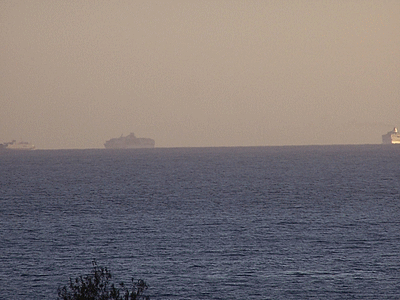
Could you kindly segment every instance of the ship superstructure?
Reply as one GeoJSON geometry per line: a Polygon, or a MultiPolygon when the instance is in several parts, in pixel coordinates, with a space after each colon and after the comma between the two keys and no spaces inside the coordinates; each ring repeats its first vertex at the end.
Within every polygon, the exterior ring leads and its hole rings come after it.
{"type": "Polygon", "coordinates": [[[130,133],[128,136],[124,137],[121,134],[121,137],[117,138],[113,138],[105,142],[104,146],[108,149],[123,149],[144,148],[154,148],[155,144],[155,140],[148,138],[139,138],[135,137],[134,133],[130,133]]]}
{"type": "Polygon", "coordinates": [[[393,127],[395,128],[393,130],[388,132],[387,134],[383,135],[382,136],[382,143],[385,144],[400,144],[400,134],[398,131],[397,127],[393,127]]]}

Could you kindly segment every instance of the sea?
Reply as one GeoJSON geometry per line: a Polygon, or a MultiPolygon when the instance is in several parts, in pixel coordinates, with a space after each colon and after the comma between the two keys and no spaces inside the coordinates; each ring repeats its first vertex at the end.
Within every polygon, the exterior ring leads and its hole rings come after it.
{"type": "Polygon", "coordinates": [[[91,273],[93,260],[111,272],[113,282],[129,284],[132,278],[145,280],[149,287],[146,292],[150,299],[283,299],[400,299],[400,145],[332,145],[328,146],[230,147],[212,148],[167,148],[116,150],[109,149],[8,151],[0,152],[0,299],[57,299],[57,289],[68,284],[69,279],[91,273]]]}

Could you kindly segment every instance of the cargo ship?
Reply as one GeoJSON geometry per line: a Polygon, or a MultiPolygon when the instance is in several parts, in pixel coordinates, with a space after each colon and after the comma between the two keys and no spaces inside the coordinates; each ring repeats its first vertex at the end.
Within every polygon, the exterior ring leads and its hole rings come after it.
{"type": "Polygon", "coordinates": [[[397,128],[395,126],[393,130],[388,132],[387,134],[383,135],[382,136],[382,143],[385,144],[400,144],[400,133],[399,133],[397,128]]]}
{"type": "Polygon", "coordinates": [[[0,150],[34,150],[35,148],[36,147],[32,144],[27,142],[18,142],[17,144],[16,140],[11,141],[13,142],[9,142],[1,144],[0,145],[0,150]]]}
{"type": "Polygon", "coordinates": [[[107,141],[106,141],[104,145],[106,149],[125,149],[146,148],[154,148],[155,146],[155,142],[153,139],[147,138],[138,138],[133,134],[135,133],[130,133],[129,135],[125,137],[121,135],[121,137],[117,138],[113,138],[107,141]]]}

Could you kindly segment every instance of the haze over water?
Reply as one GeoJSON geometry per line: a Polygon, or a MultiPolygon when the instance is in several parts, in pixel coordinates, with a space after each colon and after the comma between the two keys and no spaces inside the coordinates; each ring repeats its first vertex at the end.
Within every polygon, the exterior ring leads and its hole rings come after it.
{"type": "Polygon", "coordinates": [[[171,1],[16,1],[0,1],[0,143],[14,139],[32,142],[39,148],[51,149],[70,148],[102,148],[105,140],[134,132],[139,137],[154,138],[158,147],[237,146],[371,143],[380,143],[380,136],[400,123],[400,33],[400,2],[396,0],[336,1],[171,1]]]}

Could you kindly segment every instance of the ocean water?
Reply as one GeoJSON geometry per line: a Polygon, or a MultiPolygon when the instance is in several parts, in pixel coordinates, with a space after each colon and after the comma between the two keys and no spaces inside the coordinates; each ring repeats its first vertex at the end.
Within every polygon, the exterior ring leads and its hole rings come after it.
{"type": "Polygon", "coordinates": [[[131,277],[145,279],[150,286],[147,294],[154,299],[400,299],[400,147],[388,145],[358,145],[354,146],[327,146],[151,149],[117,150],[40,150],[29,152],[0,152],[0,299],[57,299],[57,287],[67,284],[69,279],[90,272],[92,260],[110,269],[116,282],[129,282],[131,277]]]}

